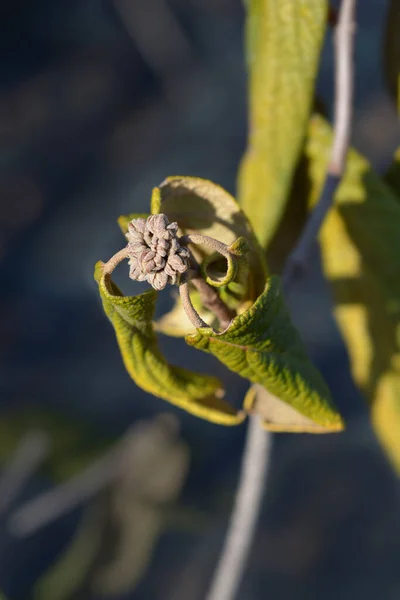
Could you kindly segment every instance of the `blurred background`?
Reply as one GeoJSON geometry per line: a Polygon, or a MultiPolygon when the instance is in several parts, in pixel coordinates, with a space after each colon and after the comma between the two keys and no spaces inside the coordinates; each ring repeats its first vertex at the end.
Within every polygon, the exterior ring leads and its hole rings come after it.
{"type": "MultiPolygon", "coordinates": [[[[94,262],[107,259],[124,245],[116,220],[120,214],[147,210],[152,187],[169,175],[188,174],[210,178],[234,193],[236,169],[246,142],[246,79],[243,49],[243,7],[240,0],[17,0],[0,5],[0,308],[0,590],[11,600],[90,600],[104,597],[125,600],[199,600],[204,598],[222,544],[232,504],[246,427],[225,428],[203,422],[139,390],[124,370],[112,328],[103,313],[93,279],[94,262]]],[[[328,288],[321,278],[318,257],[290,299],[292,315],[316,364],[322,371],[350,425],[343,435],[275,435],[266,499],[239,599],[400,599],[400,492],[398,483],[370,429],[363,403],[350,380],[347,357],[333,322],[328,288]]],[[[357,65],[353,141],[380,172],[387,167],[400,138],[395,109],[384,87],[381,64],[387,0],[359,1],[356,47],[357,65]]],[[[177,341],[161,339],[162,347],[172,362],[212,372],[226,380],[229,400],[239,406],[247,386],[206,356],[177,341]]],[[[322,59],[317,92],[331,112],[333,69],[331,39],[328,33],[322,59]]],[[[121,267],[116,277],[126,293],[138,291],[121,267]]],[[[167,310],[173,302],[167,290],[161,297],[159,312],[167,310]]]]}

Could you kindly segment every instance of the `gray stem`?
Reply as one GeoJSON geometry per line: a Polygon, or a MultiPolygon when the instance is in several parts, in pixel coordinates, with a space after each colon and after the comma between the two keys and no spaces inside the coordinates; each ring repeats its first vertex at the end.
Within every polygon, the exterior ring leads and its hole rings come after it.
{"type": "Polygon", "coordinates": [[[262,429],[259,417],[250,415],[242,462],[239,485],[227,534],[222,552],[206,600],[230,600],[236,597],[246,565],[250,547],[254,536],[255,529],[259,515],[267,476],[272,439],[272,434],[262,429]]]}

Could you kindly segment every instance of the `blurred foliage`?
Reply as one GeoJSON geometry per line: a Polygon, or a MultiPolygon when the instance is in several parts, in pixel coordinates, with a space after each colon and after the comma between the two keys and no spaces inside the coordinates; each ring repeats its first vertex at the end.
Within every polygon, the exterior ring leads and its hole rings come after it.
{"type": "MultiPolygon", "coordinates": [[[[335,205],[328,215],[322,228],[320,237],[324,271],[332,286],[336,306],[335,315],[348,350],[354,379],[367,398],[370,406],[372,422],[379,437],[396,467],[400,470],[400,252],[395,249],[399,247],[400,215],[400,201],[388,185],[374,173],[367,160],[354,150],[349,151],[346,171],[335,198],[335,205]]],[[[311,122],[306,150],[309,161],[309,173],[312,184],[310,196],[311,207],[317,202],[328,162],[332,140],[332,130],[321,117],[315,117],[311,122]]]]}
{"type": "Polygon", "coordinates": [[[14,411],[3,414],[0,419],[0,463],[4,464],[17,447],[19,442],[26,432],[32,430],[42,430],[48,438],[50,443],[50,452],[43,464],[43,471],[49,475],[54,482],[59,482],[69,478],[88,466],[103,451],[109,447],[112,439],[101,439],[98,431],[84,424],[84,422],[71,419],[64,415],[39,408],[35,410],[31,409],[14,411]]]}
{"type": "Polygon", "coordinates": [[[139,421],[128,431],[121,443],[121,453],[117,477],[100,496],[96,496],[87,507],[72,541],[56,564],[39,580],[35,587],[34,600],[66,600],[78,594],[114,596],[133,590],[144,575],[149,564],[155,544],[165,527],[167,514],[179,496],[187,475],[189,463],[189,449],[179,436],[177,419],[170,415],[160,415],[151,421],[139,421]]]}
{"type": "Polygon", "coordinates": [[[247,0],[246,5],[246,52],[249,83],[249,130],[248,147],[239,170],[238,179],[238,197],[241,205],[248,216],[263,247],[267,247],[283,215],[296,166],[298,161],[307,127],[310,109],[313,101],[315,82],[326,24],[328,2],[324,0],[247,0]]]}

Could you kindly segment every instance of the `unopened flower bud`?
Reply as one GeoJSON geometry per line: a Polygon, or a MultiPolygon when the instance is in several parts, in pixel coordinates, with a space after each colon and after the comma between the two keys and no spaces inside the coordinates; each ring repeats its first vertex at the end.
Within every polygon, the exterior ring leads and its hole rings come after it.
{"type": "Polygon", "coordinates": [[[165,214],[150,215],[147,219],[140,218],[134,219],[129,223],[127,237],[128,242],[130,273],[131,278],[138,281],[148,281],[156,290],[163,290],[168,283],[175,284],[178,276],[188,270],[190,254],[187,248],[180,246],[177,237],[178,225],[174,222],[170,224],[165,214]]]}

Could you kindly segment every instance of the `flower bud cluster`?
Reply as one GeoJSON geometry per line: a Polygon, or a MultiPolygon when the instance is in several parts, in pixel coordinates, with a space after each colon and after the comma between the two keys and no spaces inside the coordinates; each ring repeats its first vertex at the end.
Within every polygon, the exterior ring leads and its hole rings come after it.
{"type": "Polygon", "coordinates": [[[187,248],[180,246],[177,236],[178,226],[176,222],[169,223],[167,216],[163,214],[150,215],[147,219],[142,218],[134,219],[129,223],[127,236],[129,254],[130,278],[139,281],[146,281],[157,290],[163,290],[167,284],[175,284],[179,275],[188,270],[190,254],[187,248]]]}

